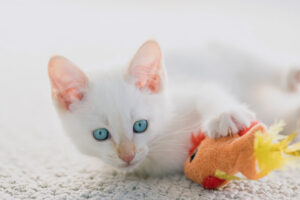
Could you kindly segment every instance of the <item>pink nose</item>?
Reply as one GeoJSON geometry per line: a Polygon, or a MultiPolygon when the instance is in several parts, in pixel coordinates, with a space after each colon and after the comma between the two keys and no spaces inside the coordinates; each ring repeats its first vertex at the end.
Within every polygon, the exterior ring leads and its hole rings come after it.
{"type": "Polygon", "coordinates": [[[122,152],[119,156],[119,158],[123,160],[125,162],[129,164],[134,158],[135,156],[135,152],[133,152],[129,154],[122,154],[122,152]]]}

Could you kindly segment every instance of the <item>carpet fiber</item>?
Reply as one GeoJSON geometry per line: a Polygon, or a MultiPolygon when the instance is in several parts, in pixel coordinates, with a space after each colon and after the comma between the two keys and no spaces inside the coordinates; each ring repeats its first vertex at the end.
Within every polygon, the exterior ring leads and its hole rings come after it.
{"type": "Polygon", "coordinates": [[[213,191],[203,190],[201,186],[191,182],[182,175],[179,174],[171,176],[156,178],[151,177],[145,178],[140,178],[132,176],[125,176],[120,174],[108,172],[96,159],[83,156],[77,152],[65,137],[60,134],[45,135],[31,134],[21,134],[9,133],[4,137],[4,132],[1,132],[0,173],[0,199],[102,199],[211,199],[300,199],[300,174],[296,169],[283,172],[277,172],[272,177],[268,177],[258,181],[249,181],[233,182],[221,190],[217,191],[213,191]]]}

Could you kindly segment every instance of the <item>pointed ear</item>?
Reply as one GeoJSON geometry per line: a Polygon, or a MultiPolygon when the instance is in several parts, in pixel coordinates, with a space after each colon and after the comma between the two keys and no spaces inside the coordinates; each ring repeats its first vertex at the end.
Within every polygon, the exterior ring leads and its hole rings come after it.
{"type": "Polygon", "coordinates": [[[66,110],[70,110],[70,105],[74,103],[79,102],[83,97],[88,84],[88,80],[86,76],[83,72],[67,59],[61,56],[53,56],[49,61],[48,68],[48,72],[50,80],[52,87],[52,96],[57,102],[61,106],[66,110]]]}
{"type": "Polygon", "coordinates": [[[163,87],[163,83],[165,79],[165,75],[164,70],[162,64],[162,55],[160,47],[156,41],[148,41],[142,45],[135,55],[129,67],[129,76],[132,81],[136,84],[138,88],[143,89],[149,89],[152,93],[157,93],[161,91],[163,87]]]}

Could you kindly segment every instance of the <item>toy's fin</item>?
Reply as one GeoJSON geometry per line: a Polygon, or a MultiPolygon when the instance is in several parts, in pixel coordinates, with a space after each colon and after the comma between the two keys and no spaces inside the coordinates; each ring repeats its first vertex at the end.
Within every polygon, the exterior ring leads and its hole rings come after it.
{"type": "Polygon", "coordinates": [[[262,133],[266,131],[265,126],[261,124],[257,124],[251,128],[248,132],[233,142],[232,147],[232,151],[236,151],[240,154],[237,158],[235,166],[238,171],[248,178],[251,179],[255,178],[258,172],[257,173],[256,163],[257,165],[256,159],[254,153],[254,146],[255,136],[257,132],[262,132],[262,133]]]}

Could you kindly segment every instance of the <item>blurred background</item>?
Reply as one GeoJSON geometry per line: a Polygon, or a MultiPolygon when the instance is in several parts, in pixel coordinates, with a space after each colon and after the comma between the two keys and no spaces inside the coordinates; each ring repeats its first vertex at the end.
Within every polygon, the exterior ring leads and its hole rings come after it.
{"type": "MultiPolygon", "coordinates": [[[[47,73],[47,64],[50,56],[58,54],[63,55],[71,60],[84,70],[91,66],[101,66],[111,62],[127,64],[137,48],[147,39],[156,39],[161,45],[167,59],[172,60],[170,55],[196,57],[201,53],[200,49],[208,44],[220,44],[247,52],[275,65],[286,66],[300,62],[300,0],[258,0],[240,1],[236,0],[218,1],[211,0],[205,1],[154,0],[150,1],[133,0],[129,1],[71,0],[29,0],[25,1],[7,0],[0,0],[0,162],[4,165],[9,166],[13,163],[25,170],[32,171],[31,165],[35,165],[34,169],[48,161],[50,166],[55,165],[49,161],[50,152],[59,157],[59,152],[68,148],[68,140],[63,139],[59,122],[52,106],[49,83],[47,73]],[[34,163],[34,159],[41,160],[34,163]]],[[[11,171],[4,173],[22,177],[22,173],[15,173],[15,167],[10,166],[11,171]]],[[[45,168],[39,168],[38,176],[43,176],[45,168]]],[[[61,157],[61,161],[66,161],[65,157],[61,157]]]]}
{"type": "MultiPolygon", "coordinates": [[[[19,134],[21,128],[23,137],[28,137],[27,132],[34,133],[48,137],[58,130],[59,123],[51,105],[47,68],[49,57],[56,54],[64,55],[85,70],[89,66],[101,66],[112,61],[118,63],[127,63],[141,43],[152,38],[159,41],[167,58],[171,55],[186,55],[190,53],[196,58],[200,49],[209,43],[218,43],[246,51],[274,64],[285,66],[295,63],[300,63],[300,2],[296,0],[286,1],[269,1],[265,0],[253,1],[153,1],[149,2],[141,1],[98,1],[62,0],[40,1],[36,0],[20,1],[10,0],[5,1],[0,0],[0,89],[1,93],[0,104],[1,108],[0,117],[0,130],[10,131],[12,135],[19,134]]],[[[4,136],[0,140],[4,140],[4,136]]]]}
{"type": "Polygon", "coordinates": [[[300,2],[296,0],[284,1],[275,0],[271,2],[267,0],[237,1],[176,1],[114,1],[52,0],[46,1],[30,0],[24,1],[0,0],[0,89],[1,93],[0,104],[1,108],[0,117],[0,128],[16,132],[22,127],[22,132],[35,130],[40,134],[47,134],[55,130],[57,122],[51,106],[47,69],[47,63],[50,56],[57,54],[66,56],[79,66],[85,70],[87,66],[100,65],[113,61],[119,63],[127,63],[141,43],[148,39],[155,39],[159,41],[167,58],[173,53],[180,57],[181,53],[186,55],[192,52],[192,56],[197,57],[198,50],[209,43],[219,43],[241,49],[273,63],[286,66],[295,63],[300,63],[300,2]]]}

